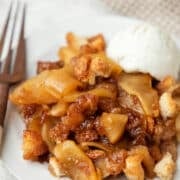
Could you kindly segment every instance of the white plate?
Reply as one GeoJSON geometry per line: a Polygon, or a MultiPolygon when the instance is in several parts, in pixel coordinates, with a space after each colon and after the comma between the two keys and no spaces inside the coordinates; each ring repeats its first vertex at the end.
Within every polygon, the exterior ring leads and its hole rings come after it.
{"type": "MultiPolygon", "coordinates": [[[[65,34],[70,31],[77,33],[80,35],[91,35],[99,33],[103,33],[107,41],[120,29],[125,29],[133,24],[139,22],[136,20],[121,17],[109,16],[107,17],[78,17],[57,22],[56,22],[53,27],[51,22],[51,28],[47,26],[43,28],[38,32],[34,32],[28,40],[28,76],[31,76],[35,74],[36,67],[36,63],[38,59],[46,60],[50,59],[50,60],[58,58],[56,56],[58,48],[65,43],[65,34]],[[45,54],[42,56],[40,55],[45,54]]],[[[16,109],[10,102],[8,106],[8,111],[6,119],[6,123],[4,140],[2,152],[2,158],[10,171],[20,180],[35,180],[39,179],[48,180],[52,180],[56,179],[49,172],[47,168],[47,164],[41,164],[37,162],[32,162],[23,160],[22,155],[21,147],[22,141],[22,131],[24,127],[22,120],[16,109]]],[[[180,165],[178,165],[177,171],[175,180],[180,178],[180,165]]],[[[180,156],[178,159],[178,164],[180,164],[180,156]]],[[[179,44],[180,42],[176,39],[179,44]]]]}

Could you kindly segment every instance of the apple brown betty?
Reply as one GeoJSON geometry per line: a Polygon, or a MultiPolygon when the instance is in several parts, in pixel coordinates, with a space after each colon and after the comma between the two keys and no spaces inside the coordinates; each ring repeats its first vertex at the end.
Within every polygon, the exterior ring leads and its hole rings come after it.
{"type": "Polygon", "coordinates": [[[152,178],[157,176],[161,179],[171,180],[175,171],[177,155],[177,141],[180,140],[180,85],[172,77],[168,76],[160,82],[156,80],[148,74],[136,73],[127,73],[118,65],[114,61],[107,57],[105,50],[106,45],[103,35],[99,34],[89,38],[79,37],[72,33],[68,33],[66,36],[67,45],[59,49],[59,61],[53,62],[47,62],[39,61],[37,69],[38,75],[26,81],[17,87],[10,95],[10,100],[20,108],[20,111],[23,116],[26,127],[23,133],[23,158],[27,160],[40,161],[49,161],[49,169],[52,174],[59,177],[63,176],[67,176],[75,180],[99,180],[111,176],[125,175],[129,180],[142,180],[146,178],[152,178]]]}

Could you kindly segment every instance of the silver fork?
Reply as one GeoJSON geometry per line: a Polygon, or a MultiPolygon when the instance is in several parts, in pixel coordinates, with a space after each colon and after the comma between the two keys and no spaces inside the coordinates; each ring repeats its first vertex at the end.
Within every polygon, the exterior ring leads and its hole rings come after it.
{"type": "MultiPolygon", "coordinates": [[[[19,42],[17,49],[16,55],[13,69],[11,74],[10,70],[12,62],[12,56],[13,52],[12,47],[13,37],[14,35],[17,18],[18,11],[19,7],[19,2],[17,2],[16,10],[11,33],[10,38],[10,43],[8,48],[8,52],[7,56],[4,61],[4,64],[1,63],[2,71],[0,74],[0,144],[1,142],[3,129],[5,116],[7,107],[7,105],[9,90],[11,84],[14,83],[18,82],[24,79],[25,77],[26,67],[25,69],[26,61],[26,48],[25,46],[26,44],[24,36],[25,13],[26,12],[25,5],[25,3],[23,7],[23,14],[20,33],[19,42]]],[[[12,4],[11,4],[4,30],[2,34],[1,40],[0,43],[0,55],[2,55],[2,50],[5,43],[5,38],[7,34],[8,24],[9,23],[12,11],[12,4]]]]}

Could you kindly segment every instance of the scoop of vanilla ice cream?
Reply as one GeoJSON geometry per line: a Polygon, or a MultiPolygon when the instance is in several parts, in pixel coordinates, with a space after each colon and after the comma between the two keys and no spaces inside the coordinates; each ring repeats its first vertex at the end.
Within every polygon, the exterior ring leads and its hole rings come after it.
{"type": "Polygon", "coordinates": [[[110,42],[107,49],[108,56],[115,60],[126,72],[138,72],[149,73],[158,80],[162,80],[165,76],[170,75],[177,79],[180,67],[180,53],[175,43],[168,34],[163,31],[157,27],[151,25],[146,23],[138,23],[131,26],[126,30],[120,30],[114,37],[110,42]]]}

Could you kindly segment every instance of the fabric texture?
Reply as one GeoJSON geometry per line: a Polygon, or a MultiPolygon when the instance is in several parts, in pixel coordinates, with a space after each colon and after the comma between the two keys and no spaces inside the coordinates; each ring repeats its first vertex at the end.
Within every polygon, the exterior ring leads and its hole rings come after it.
{"type": "Polygon", "coordinates": [[[169,32],[174,34],[180,36],[180,0],[103,0],[112,10],[116,10],[117,13],[121,15],[126,16],[138,18],[149,22],[153,24],[158,25],[165,29],[169,32]]]}

